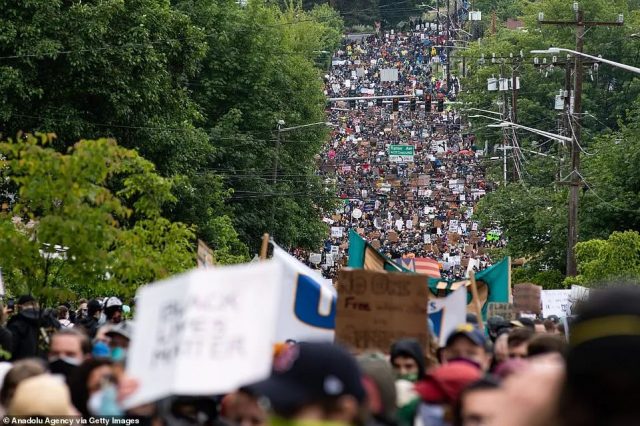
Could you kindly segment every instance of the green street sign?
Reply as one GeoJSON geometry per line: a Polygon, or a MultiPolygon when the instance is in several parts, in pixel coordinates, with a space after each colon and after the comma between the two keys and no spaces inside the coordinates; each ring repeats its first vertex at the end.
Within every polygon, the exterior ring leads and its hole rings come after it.
{"type": "Polygon", "coordinates": [[[394,162],[398,162],[402,163],[409,162],[413,162],[414,158],[414,146],[410,145],[389,145],[389,161],[394,162]]]}

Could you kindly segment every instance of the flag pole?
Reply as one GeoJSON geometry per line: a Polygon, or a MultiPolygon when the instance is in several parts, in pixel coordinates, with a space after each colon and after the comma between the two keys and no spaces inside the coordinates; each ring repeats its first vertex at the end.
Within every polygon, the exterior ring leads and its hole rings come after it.
{"type": "Polygon", "coordinates": [[[511,272],[511,256],[508,256],[508,302],[511,303],[513,302],[512,295],[512,291],[511,272]]]}
{"type": "Polygon", "coordinates": [[[482,314],[477,286],[475,275],[475,271],[471,271],[469,276],[472,295],[472,304],[478,318],[478,324],[481,330],[484,330],[484,324],[482,314]]]}
{"type": "Polygon", "coordinates": [[[267,255],[269,240],[269,234],[265,233],[262,238],[262,241],[260,253],[260,260],[265,260],[267,259],[267,255]]]}

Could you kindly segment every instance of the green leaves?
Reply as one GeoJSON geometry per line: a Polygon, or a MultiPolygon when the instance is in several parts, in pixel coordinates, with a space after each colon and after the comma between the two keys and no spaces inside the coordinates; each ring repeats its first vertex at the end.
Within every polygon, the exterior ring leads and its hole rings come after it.
{"type": "Polygon", "coordinates": [[[579,275],[574,279],[580,284],[591,286],[617,280],[636,280],[640,278],[640,234],[636,231],[628,231],[626,232],[614,232],[605,240],[595,239],[579,243],[576,247],[576,254],[578,262],[578,269],[579,275]]]}
{"type": "Polygon", "coordinates": [[[118,146],[112,139],[82,140],[64,155],[47,146],[52,137],[21,135],[17,139],[0,143],[0,153],[5,158],[0,165],[5,183],[0,187],[15,200],[6,212],[0,213],[0,264],[12,290],[32,292],[39,296],[63,300],[71,288],[88,297],[103,291],[127,296],[132,294],[138,286],[189,268],[194,264],[193,245],[195,236],[192,228],[180,223],[172,223],[159,215],[164,203],[175,200],[171,193],[172,182],[157,175],[154,166],[135,152],[118,146]],[[121,191],[111,192],[110,185],[121,186],[121,191]]]}

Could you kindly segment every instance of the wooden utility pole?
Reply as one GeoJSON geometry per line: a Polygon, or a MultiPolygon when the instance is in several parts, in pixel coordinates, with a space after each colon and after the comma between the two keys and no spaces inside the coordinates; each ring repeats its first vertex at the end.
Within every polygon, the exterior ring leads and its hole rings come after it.
{"type": "Polygon", "coordinates": [[[511,119],[513,123],[517,123],[517,99],[518,95],[517,80],[517,68],[520,61],[515,61],[512,65],[512,115],[511,119]]]}
{"type": "Polygon", "coordinates": [[[451,58],[450,35],[450,25],[451,21],[450,10],[450,0],[447,0],[447,15],[446,44],[447,54],[446,58],[447,62],[447,74],[446,78],[447,84],[447,93],[449,93],[451,89],[451,58]]]}
{"type": "MultiPolygon", "coordinates": [[[[579,190],[581,186],[580,164],[581,112],[581,101],[583,77],[582,55],[576,54],[574,60],[575,65],[574,72],[574,104],[573,113],[569,110],[570,116],[568,120],[572,134],[572,140],[570,152],[571,158],[570,186],[568,202],[568,227],[566,276],[577,276],[577,264],[575,254],[575,246],[578,240],[579,190]]],[[[568,26],[576,26],[576,51],[582,54],[584,41],[585,27],[602,26],[621,26],[622,22],[585,21],[583,10],[576,10],[576,16],[574,21],[555,21],[539,20],[541,24],[568,26]]]]}

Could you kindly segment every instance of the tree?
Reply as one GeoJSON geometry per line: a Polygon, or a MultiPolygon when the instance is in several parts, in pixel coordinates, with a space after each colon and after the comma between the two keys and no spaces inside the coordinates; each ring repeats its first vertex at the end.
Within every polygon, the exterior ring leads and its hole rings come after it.
{"type": "MultiPolygon", "coordinates": [[[[173,194],[180,200],[165,212],[170,219],[196,225],[198,234],[215,249],[228,252],[227,261],[247,259],[248,249],[238,239],[234,229],[228,229],[228,216],[232,212],[226,204],[229,194],[220,176],[210,171],[216,151],[205,130],[199,126],[203,120],[200,106],[193,99],[190,83],[199,72],[208,47],[206,30],[191,23],[190,17],[166,1],[136,0],[19,2],[0,0],[0,29],[0,133],[13,137],[18,131],[37,132],[54,132],[58,137],[51,146],[63,152],[81,138],[113,137],[124,147],[137,150],[144,157],[153,162],[161,176],[179,178],[173,194]],[[227,245],[218,247],[218,241],[224,241],[227,245]]],[[[240,7],[229,0],[234,9],[240,7]]]]}
{"type": "MultiPolygon", "coordinates": [[[[634,162],[638,137],[637,113],[625,111],[631,104],[635,110],[640,87],[633,74],[602,64],[598,68],[586,69],[583,90],[582,140],[581,144],[583,192],[580,197],[579,237],[581,241],[607,237],[612,231],[637,230],[640,225],[640,207],[637,196],[639,189],[634,162]]],[[[507,250],[515,256],[523,256],[532,259],[532,268],[564,270],[566,254],[566,187],[561,184],[571,174],[568,149],[562,144],[525,131],[508,132],[477,128],[478,140],[488,140],[490,152],[507,137],[507,144],[515,144],[524,150],[518,155],[509,152],[510,181],[518,181],[490,195],[479,204],[479,215],[498,222],[510,239],[507,250]],[[556,158],[533,155],[528,151],[536,151],[556,158]]],[[[521,83],[518,100],[518,122],[524,125],[570,136],[572,128],[565,126],[558,131],[558,121],[553,106],[554,97],[564,85],[565,70],[558,66],[541,70],[533,66],[533,58],[528,52],[553,46],[572,46],[575,42],[575,29],[537,24],[538,12],[543,12],[545,19],[572,20],[574,13],[570,5],[560,0],[545,0],[537,2],[517,1],[507,2],[520,11],[526,28],[523,32],[500,27],[496,34],[470,44],[470,49],[466,51],[467,77],[462,84],[461,100],[472,107],[496,111],[495,102],[502,92],[486,92],[486,82],[488,77],[511,77],[511,57],[524,57],[516,64],[521,83]],[[505,59],[506,65],[491,60],[494,53],[505,59]]],[[[627,2],[597,1],[580,3],[588,20],[615,21],[619,12],[625,15],[625,27],[597,27],[589,30],[585,38],[585,52],[593,53],[606,52],[603,56],[618,62],[629,63],[639,54],[638,45],[628,36],[638,21],[639,16],[631,11],[627,2]],[[610,40],[622,40],[614,44],[610,40]]],[[[496,164],[488,170],[491,177],[501,176],[500,165],[496,164]]],[[[505,111],[509,111],[511,102],[508,95],[505,100],[505,111]]],[[[487,120],[475,119],[472,124],[476,127],[487,120]]],[[[479,7],[489,7],[485,1],[479,7]]],[[[564,61],[565,55],[557,55],[564,61]]]]}
{"type": "Polygon", "coordinates": [[[241,239],[256,250],[265,231],[271,232],[280,244],[311,248],[319,245],[327,230],[320,217],[322,210],[330,208],[332,199],[315,172],[315,158],[327,136],[327,129],[320,125],[280,134],[280,145],[277,149],[277,123],[282,119],[286,127],[325,121],[325,100],[321,78],[323,71],[316,67],[316,59],[335,49],[341,41],[341,21],[336,12],[325,6],[303,12],[299,2],[287,2],[283,9],[251,1],[245,8],[232,7],[226,2],[200,2],[184,0],[176,3],[176,7],[191,17],[194,22],[208,33],[209,47],[200,72],[192,82],[193,97],[202,108],[204,124],[216,149],[210,167],[224,175],[226,187],[232,189],[231,202],[235,226],[241,239]],[[277,185],[273,180],[276,157],[278,162],[277,185]]]}
{"type": "Polygon", "coordinates": [[[582,285],[591,286],[617,280],[632,280],[636,282],[640,277],[640,235],[637,231],[613,232],[606,240],[596,239],[578,243],[576,247],[576,253],[578,264],[578,276],[565,279],[568,284],[578,283],[582,285]]]}
{"type": "Polygon", "coordinates": [[[158,175],[153,164],[132,151],[118,146],[112,139],[82,140],[69,149],[67,154],[62,154],[51,148],[53,135],[20,135],[17,139],[0,142],[2,191],[7,197],[0,215],[0,264],[11,292],[27,292],[50,301],[110,294],[132,296],[138,286],[194,267],[194,228],[178,222],[172,222],[161,216],[163,205],[177,201],[171,193],[172,181],[158,175]]]}

